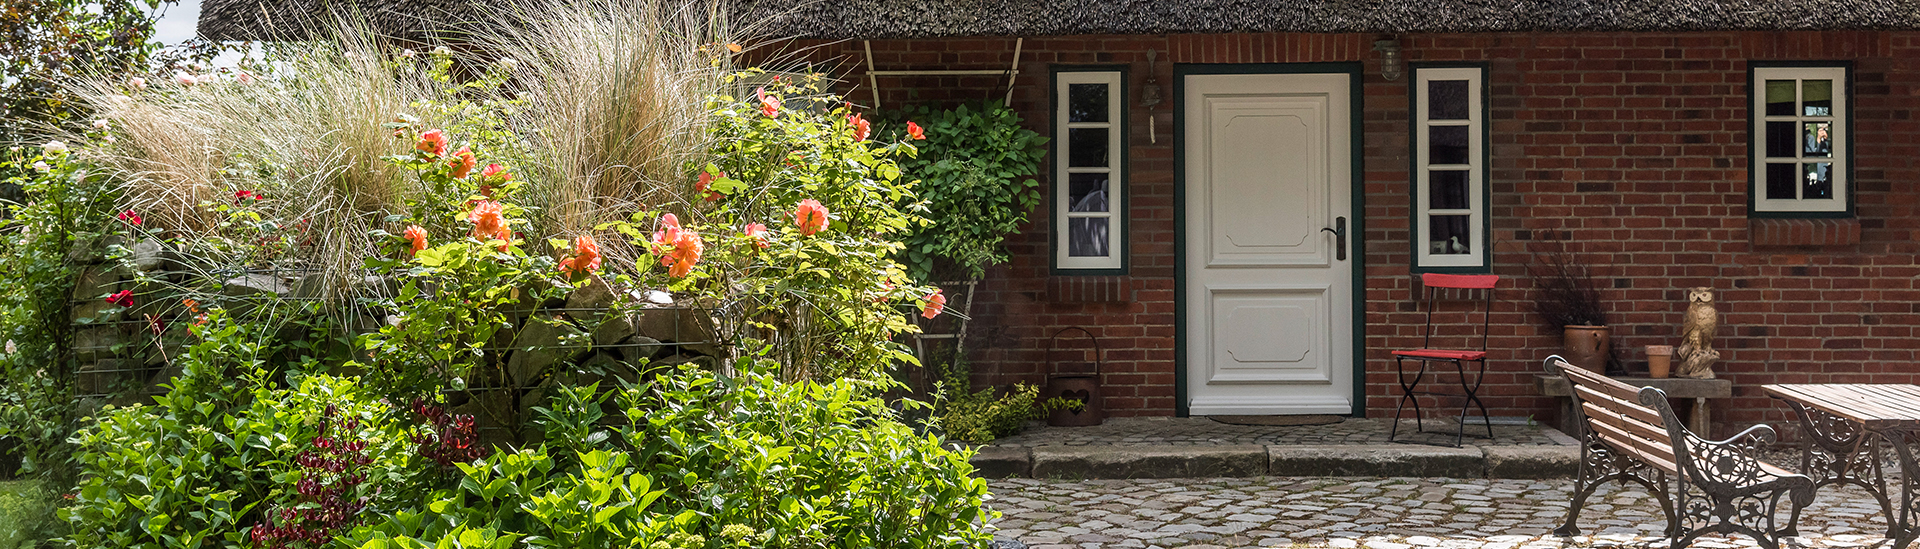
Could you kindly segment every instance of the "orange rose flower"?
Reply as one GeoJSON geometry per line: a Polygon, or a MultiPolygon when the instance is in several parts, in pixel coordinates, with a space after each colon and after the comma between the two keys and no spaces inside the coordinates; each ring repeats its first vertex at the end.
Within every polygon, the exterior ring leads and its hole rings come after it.
{"type": "Polygon", "coordinates": [[[942,294],[942,290],[937,290],[924,298],[925,303],[922,307],[922,317],[930,319],[934,318],[942,313],[947,302],[947,298],[942,294]]]}
{"type": "MultiPolygon", "coordinates": [[[[481,177],[483,184],[483,188],[492,186],[501,185],[512,181],[513,175],[504,167],[498,164],[489,164],[481,171],[481,177]]],[[[484,193],[491,199],[491,194],[484,193]]]]}
{"type": "Polygon", "coordinates": [[[682,278],[688,275],[700,259],[704,250],[704,243],[696,232],[682,228],[674,214],[665,214],[661,221],[662,230],[655,232],[649,246],[652,253],[660,257],[662,265],[669,267],[669,277],[682,278]]]}
{"type": "Polygon", "coordinates": [[[477,161],[469,147],[464,146],[453,153],[453,158],[449,160],[449,166],[452,170],[450,176],[455,179],[465,178],[476,165],[477,161]]]}
{"type": "Polygon", "coordinates": [[[909,137],[914,140],[925,140],[924,128],[911,121],[907,121],[907,128],[909,137]]]}
{"type": "MultiPolygon", "coordinates": [[[[711,186],[716,177],[714,173],[704,171],[703,170],[695,184],[696,193],[704,193],[706,201],[716,201],[724,197],[722,194],[716,191],[711,190],[711,186]]],[[[725,172],[719,172],[717,178],[722,178],[726,177],[725,172]]]]}
{"type": "Polygon", "coordinates": [[[760,110],[762,114],[768,117],[777,117],[782,104],[781,100],[774,96],[768,95],[763,88],[756,88],[756,93],[758,100],[761,104],[760,110]]]}
{"type": "Polygon", "coordinates": [[[862,114],[854,114],[847,119],[854,132],[854,138],[856,142],[864,141],[870,136],[871,130],[871,124],[863,118],[862,114]]]}
{"type": "Polygon", "coordinates": [[[427,247],[427,231],[422,227],[415,225],[410,225],[404,230],[403,235],[409,242],[409,257],[413,256],[427,247]]]}
{"type": "Polygon", "coordinates": [[[764,224],[758,223],[753,223],[746,226],[744,232],[746,236],[754,239],[757,247],[761,249],[765,249],[769,247],[769,243],[766,237],[768,230],[764,224]]]}
{"type": "Polygon", "coordinates": [[[602,258],[599,247],[593,237],[589,235],[582,235],[576,238],[569,258],[560,262],[559,271],[569,273],[572,277],[591,273],[601,268],[602,258]]]}
{"type": "Polygon", "coordinates": [[[507,251],[513,234],[507,226],[502,206],[499,202],[488,200],[478,202],[468,216],[467,220],[474,225],[471,235],[476,239],[484,242],[493,240],[508,241],[498,246],[501,252],[507,251]]]}
{"type": "Polygon", "coordinates": [[[449,141],[442,130],[438,129],[434,129],[425,132],[421,135],[415,146],[416,150],[423,152],[431,156],[437,157],[445,153],[449,141]]]}
{"type": "Polygon", "coordinates": [[[825,229],[828,225],[829,212],[821,203],[812,199],[806,199],[800,202],[793,214],[796,223],[802,235],[809,236],[825,229]]]}

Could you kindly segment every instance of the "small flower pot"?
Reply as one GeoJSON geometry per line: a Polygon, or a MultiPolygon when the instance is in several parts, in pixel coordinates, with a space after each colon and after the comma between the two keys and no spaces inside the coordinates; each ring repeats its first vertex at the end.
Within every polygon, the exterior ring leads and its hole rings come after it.
{"type": "Polygon", "coordinates": [[[1649,345],[1645,347],[1648,360],[1650,378],[1666,378],[1670,376],[1671,356],[1673,352],[1673,346],[1667,345],[1649,345]]]}

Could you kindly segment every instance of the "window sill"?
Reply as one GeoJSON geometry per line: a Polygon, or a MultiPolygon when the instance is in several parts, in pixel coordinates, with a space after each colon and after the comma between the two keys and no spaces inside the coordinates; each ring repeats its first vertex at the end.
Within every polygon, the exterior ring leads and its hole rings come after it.
{"type": "Polygon", "coordinates": [[[1861,222],[1856,218],[1749,218],[1749,235],[1751,245],[1756,248],[1767,247],[1843,247],[1859,244],[1861,236],[1861,222]]]}

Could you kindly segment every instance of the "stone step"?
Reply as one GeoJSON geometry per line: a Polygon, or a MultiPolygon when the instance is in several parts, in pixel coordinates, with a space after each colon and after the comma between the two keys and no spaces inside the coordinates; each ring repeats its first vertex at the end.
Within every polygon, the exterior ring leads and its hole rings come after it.
{"type": "Polygon", "coordinates": [[[1107,445],[1015,447],[986,446],[973,457],[977,475],[987,478],[1021,477],[1075,479],[1125,479],[1286,476],[1376,476],[1526,479],[1571,477],[1576,474],[1580,447],[1572,445],[1511,446],[1505,445],[1446,447],[1407,444],[1377,444],[1365,445],[1107,445]]]}

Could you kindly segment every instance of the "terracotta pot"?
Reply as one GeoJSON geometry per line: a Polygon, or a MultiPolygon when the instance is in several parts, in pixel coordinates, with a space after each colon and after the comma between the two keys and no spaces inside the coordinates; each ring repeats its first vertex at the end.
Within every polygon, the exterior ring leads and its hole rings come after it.
{"type": "Polygon", "coordinates": [[[1605,326],[1566,326],[1563,330],[1563,357],[1575,366],[1597,373],[1604,373],[1610,356],[1610,328],[1605,326]]]}
{"type": "Polygon", "coordinates": [[[1649,345],[1645,347],[1648,360],[1650,378],[1665,378],[1669,377],[1673,347],[1669,345],[1649,345]]]}

